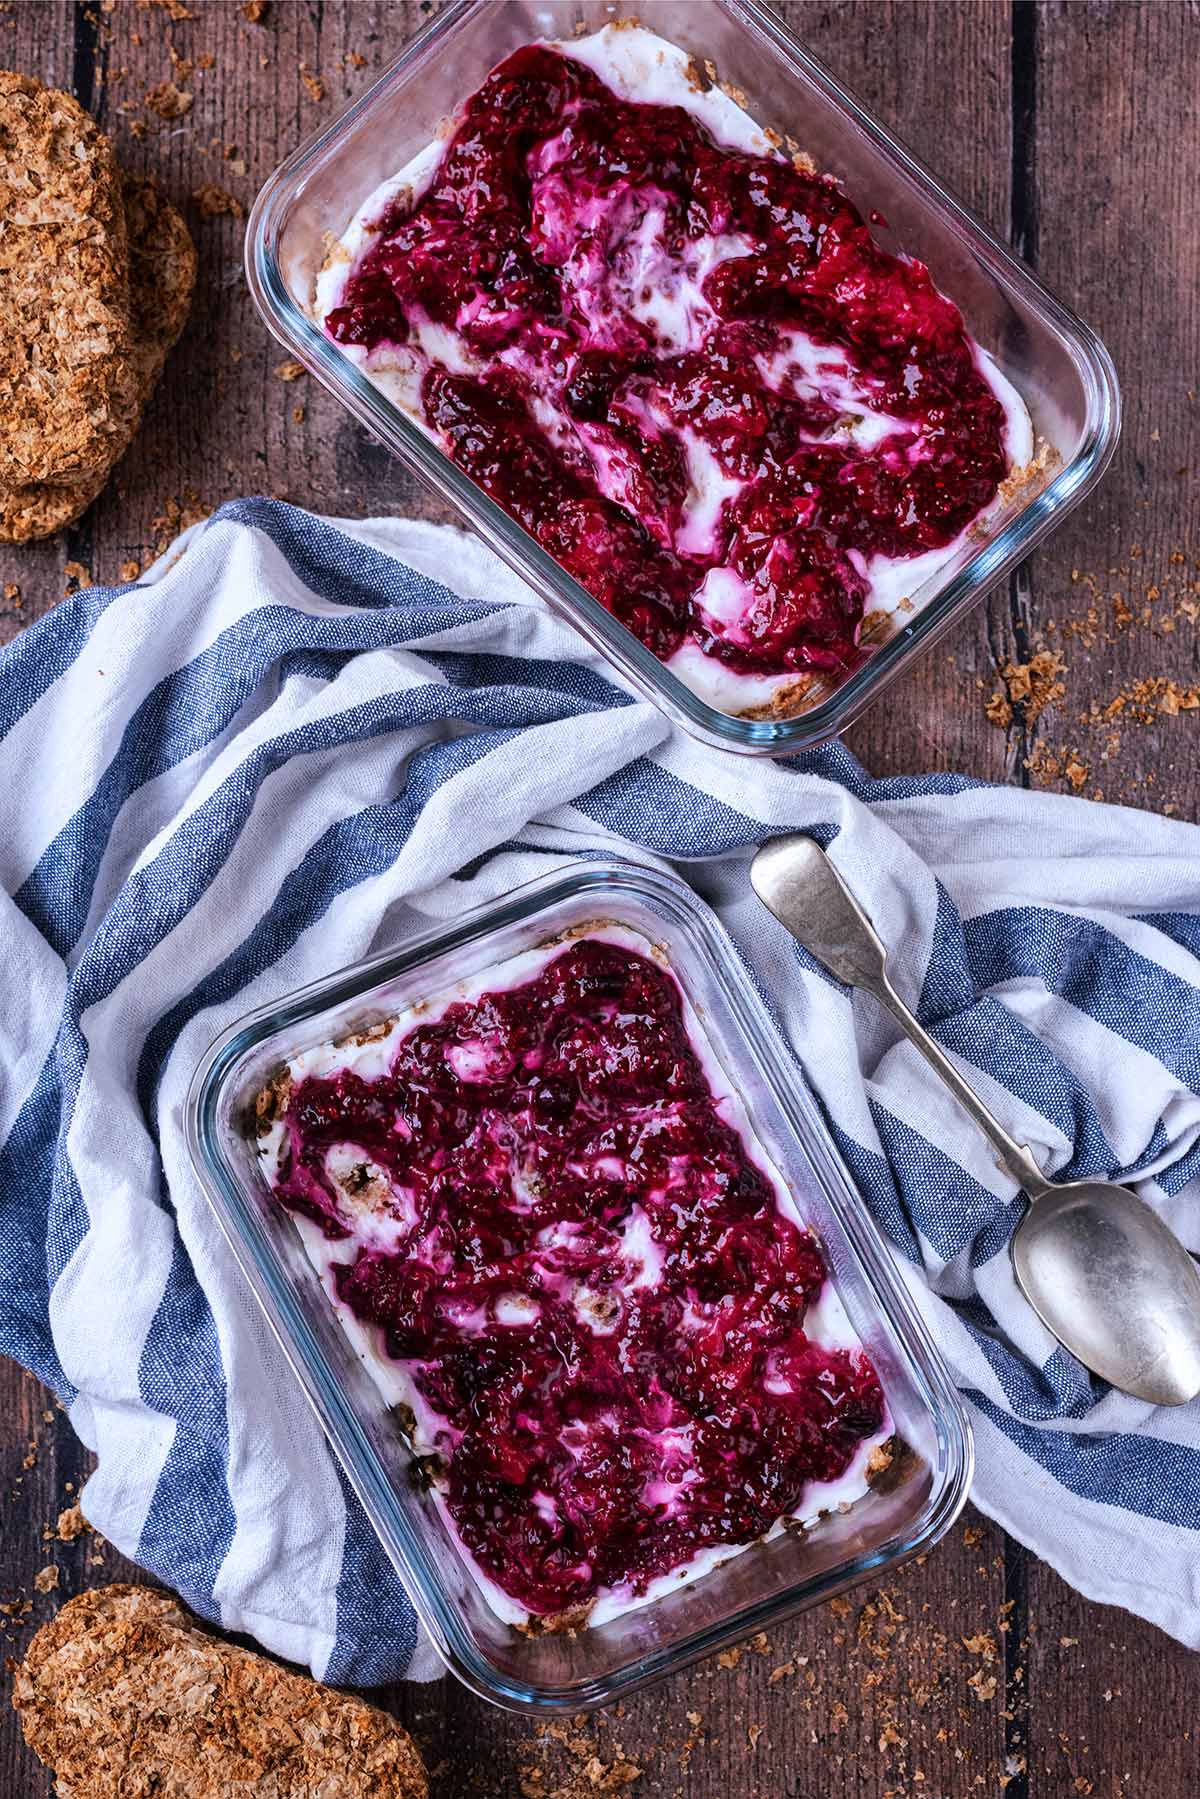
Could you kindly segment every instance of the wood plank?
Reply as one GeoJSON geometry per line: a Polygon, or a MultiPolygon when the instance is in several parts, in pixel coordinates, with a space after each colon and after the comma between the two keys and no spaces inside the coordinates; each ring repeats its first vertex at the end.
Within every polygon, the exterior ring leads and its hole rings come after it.
{"type": "Polygon", "coordinates": [[[1164,696],[1135,685],[1156,678],[1194,689],[1200,676],[1200,544],[1193,515],[1200,437],[1200,246],[1193,171],[1200,148],[1200,90],[1189,76],[1200,60],[1200,14],[1179,0],[1138,5],[1060,4],[1036,7],[1029,200],[1038,266],[1046,281],[1102,335],[1117,361],[1126,418],[1117,459],[1101,487],[1036,559],[1032,575],[1035,619],[1066,660],[1064,701],[1043,717],[1040,735],[1056,752],[1073,746],[1091,770],[1083,791],[1195,819],[1200,801],[1200,710],[1163,714],[1164,696]],[[1117,716],[1084,723],[1091,706],[1117,716]]]}
{"type": "Polygon", "coordinates": [[[1043,1563],[1033,1562],[1030,1569],[1030,1605],[1034,1626],[1028,1654],[1032,1717],[1029,1752],[1032,1799],[1079,1794],[1082,1799],[1129,1799],[1135,1795],[1193,1795],[1200,1759],[1200,1730],[1195,1717],[1196,1654],[1125,1611],[1087,1602],[1043,1563]]]}
{"type": "MultiPolygon", "coordinates": [[[[1149,5],[1057,4],[1037,8],[1030,197],[1043,277],[1101,333],[1117,360],[1125,404],[1124,438],[1106,483],[1036,562],[1032,580],[1040,619],[1084,619],[1085,631],[1063,642],[1066,700],[1042,721],[1047,743],[1074,744],[1093,769],[1086,790],[1195,818],[1200,800],[1200,711],[1157,717],[1153,694],[1140,710],[1151,722],[1130,722],[1130,708],[1099,726],[1079,722],[1092,703],[1106,709],[1152,675],[1194,686],[1200,676],[1200,643],[1194,607],[1200,596],[1200,545],[1194,522],[1195,473],[1200,457],[1200,230],[1196,216],[1194,168],[1200,145],[1200,93],[1189,75],[1200,63],[1200,14],[1175,0],[1149,5]],[[1118,732],[1121,741],[1108,765],[1097,764],[1097,748],[1118,732]],[[1123,625],[1115,615],[1117,593],[1134,616],[1123,625]],[[1073,568],[1095,579],[1071,582],[1073,568]]],[[[1088,1604],[1042,1563],[1029,1570],[1031,1728],[1030,1789],[1034,1796],[1194,1792],[1200,1751],[1190,1703],[1196,1664],[1192,1654],[1124,1611],[1088,1604]]]]}
{"type": "MultiPolygon", "coordinates": [[[[0,1604],[18,1604],[18,1612],[0,1614],[0,1642],[3,1658],[19,1658],[36,1628],[54,1615],[66,1598],[87,1589],[117,1580],[149,1585],[146,1575],[88,1529],[70,1541],[61,1541],[56,1528],[62,1511],[76,1503],[93,1462],[50,1393],[7,1358],[0,1356],[0,1604]],[[58,1569],[58,1583],[43,1593],[36,1586],[37,1577],[47,1568],[58,1569]]],[[[0,1681],[0,1793],[7,1799],[43,1799],[53,1791],[50,1777],[25,1746],[16,1716],[7,1703],[8,1677],[0,1681]]]]}

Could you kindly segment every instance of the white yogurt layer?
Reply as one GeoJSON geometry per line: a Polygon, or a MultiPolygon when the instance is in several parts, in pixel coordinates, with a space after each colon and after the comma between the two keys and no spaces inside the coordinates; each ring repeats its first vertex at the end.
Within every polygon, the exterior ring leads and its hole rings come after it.
{"type": "MultiPolygon", "coordinates": [[[[702,92],[690,73],[688,53],[642,27],[607,26],[585,38],[547,43],[587,66],[622,98],[682,107],[698,119],[723,146],[761,155],[780,154],[750,115],[716,85],[702,92]]],[[[621,246],[620,288],[634,317],[653,322],[663,344],[679,350],[699,345],[714,319],[700,291],[705,277],[720,261],[747,253],[748,246],[735,238],[700,240],[694,264],[682,270],[661,252],[652,208],[621,246]]],[[[779,389],[823,400],[844,416],[824,441],[868,447],[903,425],[874,409],[838,351],[816,346],[797,332],[779,368],[779,389]]],[[[440,441],[421,416],[421,377],[431,360],[459,373],[479,372],[483,365],[455,331],[417,321],[408,345],[338,346],[435,442],[440,441]]],[[[850,554],[867,588],[864,606],[875,636],[886,636],[913,617],[933,596],[939,574],[1002,508],[999,497],[955,541],[920,557],[895,559],[850,554]],[[897,624],[879,627],[879,617],[897,624]]],[[[341,302],[351,271],[378,238],[380,223],[397,197],[406,191],[418,201],[435,175],[445,147],[439,138],[366,197],[316,281],[314,314],[319,322],[341,302]]],[[[666,663],[680,680],[716,709],[735,714],[763,708],[798,683],[796,673],[750,674],[730,668],[689,640],[666,663]]],[[[686,555],[703,551],[724,500],[739,492],[743,483],[723,476],[710,450],[692,432],[673,424],[687,451],[692,487],[675,547],[686,555]]],[[[1034,433],[1025,403],[989,355],[975,346],[977,366],[1004,409],[1009,469],[1020,470],[1033,460],[1034,433]]],[[[571,438],[586,448],[605,496],[622,504],[625,498],[620,461],[589,431],[544,399],[535,408],[539,423],[557,443],[571,438]]],[[[751,592],[732,569],[717,571],[715,616],[730,624],[751,604],[751,592]]],[[[528,375],[520,350],[501,352],[500,358],[528,375]]],[[[574,297],[586,313],[586,281],[574,297]]]]}
{"type": "MultiPolygon", "coordinates": [[[[349,1341],[388,1407],[406,1407],[414,1420],[412,1446],[417,1455],[451,1454],[461,1435],[423,1399],[410,1367],[386,1354],[383,1330],[359,1319],[339,1298],[335,1284],[337,1267],[354,1261],[363,1247],[394,1251],[409,1237],[416,1219],[414,1206],[361,1151],[348,1143],[329,1150],[324,1170],[338,1190],[341,1219],[352,1226],[350,1236],[332,1242],[315,1222],[294,1213],[291,1218],[349,1341]]],[[[519,953],[395,1014],[384,1031],[364,1041],[327,1042],[297,1055],[287,1066],[294,1083],[349,1070],[368,1081],[386,1074],[403,1039],[416,1027],[439,1020],[450,1006],[526,984],[567,947],[560,937],[519,953]]],[[[743,1103],[729,1081],[685,995],[681,994],[685,1026],[721,1115],[738,1132],[751,1160],[770,1182],[781,1213],[807,1229],[793,1193],[754,1136],[743,1103]]],[[[635,1594],[628,1586],[603,1589],[597,1595],[588,1623],[597,1626],[697,1579],[752,1545],[710,1547],[635,1594]]],[[[877,1434],[862,1444],[843,1474],[832,1483],[811,1482],[803,1506],[788,1522],[808,1524],[861,1498],[868,1491],[867,1466],[873,1450],[893,1433],[887,1415],[877,1434]]],[[[657,1285],[662,1276],[662,1251],[654,1240],[647,1215],[636,1205],[623,1225],[621,1253],[629,1272],[624,1291],[657,1285]]],[[[863,1349],[832,1283],[828,1278],[803,1323],[808,1339],[827,1348],[863,1349]]],[[[435,1482],[433,1500],[489,1605],[506,1623],[528,1624],[529,1614],[495,1585],[465,1548],[435,1482]]],[[[664,952],[635,930],[614,923],[596,923],[574,936],[610,943],[667,966],[664,952]]],[[[536,1318],[537,1304],[526,1294],[513,1294],[496,1301],[495,1321],[517,1327],[536,1318]]],[[[263,1174],[273,1186],[278,1176],[285,1127],[278,1120],[258,1142],[263,1174]]],[[[574,1293],[575,1306],[595,1331],[612,1328],[601,1307],[590,1317],[586,1288],[574,1293]]],[[[574,1226],[564,1224],[547,1228],[547,1248],[574,1226]]],[[[466,1316],[454,1322],[469,1334],[472,1321],[466,1316]]],[[[767,1538],[786,1527],[781,1518],[767,1538]]]]}

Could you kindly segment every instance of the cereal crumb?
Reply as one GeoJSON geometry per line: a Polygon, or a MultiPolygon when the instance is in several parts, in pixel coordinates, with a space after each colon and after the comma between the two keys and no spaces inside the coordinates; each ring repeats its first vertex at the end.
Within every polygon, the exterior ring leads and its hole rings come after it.
{"type": "Polygon", "coordinates": [[[1072,751],[1067,756],[1064,766],[1064,773],[1074,792],[1080,792],[1088,779],[1090,772],[1090,765],[1082,760],[1072,751]]]}
{"type": "Polygon", "coordinates": [[[36,1591],[40,1594],[46,1594],[59,1585],[60,1570],[56,1564],[49,1564],[41,1569],[35,1574],[33,1584],[36,1591]]]}
{"type": "Polygon", "coordinates": [[[304,364],[294,359],[288,359],[276,365],[274,372],[275,376],[286,383],[294,382],[304,376],[307,372],[304,364]]]}
{"type": "Polygon", "coordinates": [[[205,182],[192,189],[191,198],[203,220],[228,215],[240,220],[244,215],[242,203],[232,194],[214,182],[205,182]]]}
{"type": "Polygon", "coordinates": [[[967,1684],[971,1689],[976,1700],[982,1703],[988,1702],[995,1697],[998,1685],[997,1675],[986,1673],[983,1667],[979,1667],[967,1680],[967,1684]]]}
{"type": "Polygon", "coordinates": [[[145,98],[147,106],[161,118],[168,121],[180,119],[190,111],[194,102],[194,95],[189,91],[181,88],[172,80],[163,80],[147,91],[145,98]]]}
{"type": "Polygon", "coordinates": [[[58,1539],[63,1542],[72,1542],[81,1535],[88,1527],[80,1506],[77,1502],[58,1513],[56,1532],[58,1539]]]}

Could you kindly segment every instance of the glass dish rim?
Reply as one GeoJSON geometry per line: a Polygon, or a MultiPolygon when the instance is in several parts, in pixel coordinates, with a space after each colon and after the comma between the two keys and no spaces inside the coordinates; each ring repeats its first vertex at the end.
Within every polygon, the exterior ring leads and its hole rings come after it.
{"type": "Polygon", "coordinates": [[[284,211],[307,173],[351,124],[363,117],[413,60],[490,0],[454,0],[400,50],[370,87],[282,162],[259,191],[248,221],[245,245],[246,276],[254,302],[272,334],[311,369],[351,412],[428,485],[447,496],[479,536],[547,600],[567,611],[573,626],[647,697],[702,742],[745,754],[794,754],[817,746],[838,734],[887,687],[917,650],[930,647],[964,610],[1020,562],[1097,483],[1117,448],[1121,405],[1115,366],[1104,342],[1007,249],[981,219],[948,192],[928,168],[885,129],[760,0],[711,0],[767,38],[782,61],[797,67],[945,217],[1004,288],[1016,287],[1068,347],[1088,399],[1083,439],[1073,457],[886,643],[881,645],[824,701],[792,718],[749,719],[726,713],[701,698],[618,622],[515,521],[473,482],[322,334],[292,301],[276,255],[284,211]]]}
{"type": "Polygon", "coordinates": [[[184,1103],[184,1136],[194,1169],[236,1263],[443,1662],[471,1692],[505,1709],[538,1714],[578,1711],[605,1705],[858,1583],[874,1569],[895,1567],[936,1542],[954,1522],[968,1496],[974,1467],[973,1435],[966,1407],[913,1299],[893,1266],[890,1249],[859,1195],[806,1084],[718,918],[685,882],[639,863],[606,857],[572,862],[545,872],[447,922],[441,919],[395,948],[372,955],[250,1010],[223,1030],[199,1060],[184,1103]],[[344,1003],[420,965],[582,894],[610,895],[616,887],[682,913],[685,927],[694,932],[743,1036],[762,1062],[786,1123],[814,1164],[868,1282],[872,1301],[890,1323],[939,1445],[933,1485],[915,1521],[884,1544],[743,1609],[602,1678],[554,1687],[522,1683],[505,1675],[475,1646],[456,1609],[431,1578],[422,1545],[392,1498],[390,1485],[340,1384],[328,1368],[284,1273],[221,1147],[215,1116],[224,1084],[258,1043],[326,1008],[344,1003]]]}

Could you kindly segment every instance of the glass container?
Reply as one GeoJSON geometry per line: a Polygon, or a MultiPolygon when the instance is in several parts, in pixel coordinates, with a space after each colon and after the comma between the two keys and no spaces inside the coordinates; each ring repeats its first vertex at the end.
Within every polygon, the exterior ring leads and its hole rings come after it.
{"type": "Polygon", "coordinates": [[[973,1446],[964,1407],[806,1086],[722,926],[691,890],[670,876],[622,862],[570,864],[391,952],[342,970],[245,1017],[222,1034],[196,1070],[185,1113],[189,1148],[230,1246],[416,1610],[449,1668],[482,1697],[515,1710],[573,1712],[609,1702],[926,1550],[950,1526],[967,1497],[973,1446]],[[575,1633],[527,1635],[502,1622],[489,1606],[436,1508],[412,1477],[412,1456],[385,1402],[348,1340],[288,1213],[271,1193],[253,1142],[253,1097],[296,1053],[356,1032],[573,927],[603,921],[625,924],[663,949],[722,1070],[744,1102],[753,1135],[784,1178],[821,1245],[835,1289],[882,1382],[895,1431],[905,1447],[883,1485],[803,1531],[784,1531],[638,1610],[575,1633]]]}
{"type": "Polygon", "coordinates": [[[262,188],[249,221],[246,252],[249,286],[271,331],[372,433],[448,504],[641,693],[702,741],[747,754],[791,754],[835,736],[1038,544],[1092,488],[1113,454],[1119,429],[1119,396],[1113,364],[1102,343],[827,72],[757,0],[483,0],[455,0],[395,58],[374,86],[285,161],[262,188]],[[1015,494],[916,592],[902,629],[869,650],[865,662],[795,717],[748,719],[720,710],[693,692],[559,566],[319,329],[312,315],[315,279],[330,241],[338,239],[364,198],[433,139],[437,128],[509,52],[537,37],[568,38],[631,12],[652,31],[716,66],[723,81],[743,92],[745,107],[760,124],[791,133],[860,206],[884,215],[874,233],[885,248],[925,261],[936,283],[960,308],[971,333],[1020,392],[1053,462],[1043,486],[1015,494]]]}

